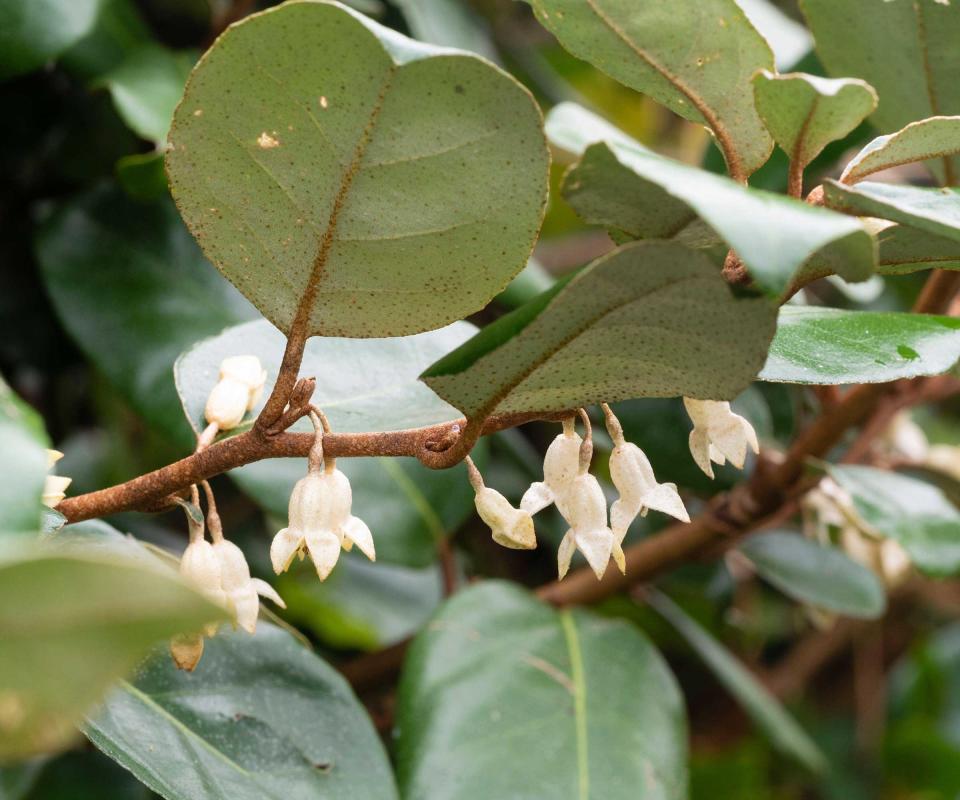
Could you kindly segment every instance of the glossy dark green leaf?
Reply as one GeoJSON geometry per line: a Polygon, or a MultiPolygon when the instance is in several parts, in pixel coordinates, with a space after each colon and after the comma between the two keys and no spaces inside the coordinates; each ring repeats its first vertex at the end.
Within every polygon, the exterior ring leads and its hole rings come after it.
{"type": "Polygon", "coordinates": [[[874,173],[906,164],[951,156],[960,152],[960,116],[941,116],[915,121],[895,133],[878,137],[873,140],[848,162],[840,178],[842,183],[853,184],[874,173]]]}
{"type": "Polygon", "coordinates": [[[0,758],[18,758],[63,747],[74,738],[75,725],[114,681],[131,670],[154,643],[226,618],[226,613],[185,585],[176,573],[155,560],[129,558],[117,551],[88,551],[77,545],[62,553],[50,545],[38,550],[18,553],[5,551],[0,562],[0,692],[4,698],[3,724],[0,728],[0,758]]]}
{"type": "Polygon", "coordinates": [[[885,591],[876,575],[832,546],[824,546],[800,534],[786,531],[764,532],[750,537],[738,548],[751,562],[760,576],[789,596],[802,603],[854,617],[873,619],[883,615],[886,605],[885,591]]]}
{"type": "Polygon", "coordinates": [[[826,766],[826,759],[814,743],[774,696],[720,643],[664,594],[655,593],[650,602],[659,613],[664,616],[685,639],[723,685],[738,701],[777,748],[814,772],[822,772],[826,766]]]}
{"type": "Polygon", "coordinates": [[[206,642],[203,657],[194,673],[177,671],[165,649],[159,651],[139,671],[134,680],[120,684],[87,723],[85,732],[95,745],[168,800],[376,800],[397,798],[388,759],[370,720],[342,676],[282,630],[261,622],[254,637],[243,632],[221,633],[206,642]]]}
{"type": "Polygon", "coordinates": [[[54,58],[83,37],[93,28],[100,10],[102,0],[4,0],[0,5],[0,80],[41,67],[47,61],[54,58]]]}
{"type": "Polygon", "coordinates": [[[680,0],[670,3],[638,3],[627,0],[529,0],[539,21],[574,55],[589,62],[629,87],[649,95],[682,117],[705,124],[712,131],[726,157],[730,173],[743,180],[767,160],[773,144],[754,108],[749,81],[758,69],[773,69],[773,55],[769,46],[734,0],[680,0]]]}
{"type": "MultiPolygon", "coordinates": [[[[933,116],[960,114],[960,83],[956,79],[957,43],[960,39],[960,7],[957,3],[934,0],[879,2],[872,0],[801,0],[800,4],[815,37],[817,53],[830,74],[836,77],[854,77],[866,80],[878,91],[880,102],[871,119],[881,132],[897,131],[910,123],[933,116]]],[[[960,159],[954,154],[932,166],[940,181],[953,186],[960,175],[960,159]]]]}
{"type": "Polygon", "coordinates": [[[158,45],[145,45],[133,51],[119,64],[103,77],[102,82],[107,88],[120,115],[131,129],[141,137],[161,145],[165,142],[175,108],[183,92],[183,88],[194,60],[189,54],[176,53],[158,45]]]}
{"type": "Polygon", "coordinates": [[[207,264],[167,198],[150,204],[133,202],[116,188],[102,187],[58,206],[40,228],[36,244],[44,281],[64,326],[87,356],[153,426],[185,443],[192,439],[178,402],[173,377],[173,364],[178,355],[197,341],[254,315],[254,309],[207,264]]]}
{"type": "Polygon", "coordinates": [[[41,418],[12,391],[0,377],[0,451],[3,455],[0,465],[0,535],[8,533],[37,533],[41,522],[41,497],[48,468],[48,457],[45,449],[49,444],[41,418]]]}
{"type": "Polygon", "coordinates": [[[686,729],[683,704],[676,682],[659,653],[637,629],[622,621],[601,618],[583,610],[554,610],[515,585],[490,581],[460,592],[447,602],[432,623],[417,637],[407,657],[401,682],[396,731],[399,782],[403,796],[420,800],[486,800],[490,798],[603,798],[607,800],[679,800],[686,797],[686,729]]]}
{"type": "Polygon", "coordinates": [[[409,40],[336,3],[291,2],[249,17],[223,34],[194,69],[171,128],[167,165],[173,193],[183,216],[212,262],[281,330],[288,331],[299,312],[311,334],[370,337],[403,335],[440,327],[482,308],[525,266],[544,210],[548,162],[540,112],[529,94],[516,80],[481,58],[409,40]]]}
{"type": "Polygon", "coordinates": [[[940,374],[952,368],[960,358],[960,320],[951,317],[894,312],[852,311],[821,307],[785,306],[780,309],[776,334],[771,344],[767,361],[759,376],[762,380],[791,383],[830,385],[885,382],[898,379],[940,374]]]}
{"type": "Polygon", "coordinates": [[[855,79],[828,79],[803,73],[776,74],[765,70],[756,74],[752,80],[757,111],[776,142],[788,155],[792,164],[798,169],[803,169],[831,142],[846,137],[877,107],[877,96],[872,87],[863,81],[855,79]]]}
{"type": "Polygon", "coordinates": [[[852,186],[846,186],[835,181],[829,180],[824,183],[825,202],[831,207],[847,213],[882,218],[905,224],[938,236],[960,241],[960,188],[933,188],[888,184],[865,181],[852,186]]]}
{"type": "Polygon", "coordinates": [[[939,488],[918,479],[870,467],[856,466],[831,466],[830,471],[832,476],[852,497],[858,515],[877,535],[894,539],[906,550],[914,564],[919,570],[934,576],[954,575],[960,572],[960,513],[939,488]]]}
{"type": "Polygon", "coordinates": [[[890,224],[885,225],[876,235],[879,247],[878,273],[891,275],[904,274],[927,269],[960,269],[960,239],[952,239],[935,235],[906,225],[890,224]]]}
{"type": "MultiPolygon", "coordinates": [[[[459,419],[460,413],[436,395],[418,379],[419,374],[433,362],[461,345],[478,331],[468,322],[458,322],[441,329],[411,336],[380,339],[312,338],[307,343],[299,374],[318,378],[312,402],[325,410],[333,430],[341,432],[381,431],[420,427],[459,419]]],[[[231,356],[250,354],[257,356],[267,372],[267,384],[260,403],[237,430],[242,430],[258,414],[276,379],[286,340],[282,333],[264,319],[226,329],[216,336],[197,343],[177,359],[175,370],[177,388],[188,420],[197,433],[205,429],[204,409],[208,395],[218,380],[220,361],[231,356]]],[[[312,430],[309,421],[303,420],[297,430],[312,430]]]]}
{"type": "Polygon", "coordinates": [[[790,284],[806,275],[805,266],[814,259],[811,269],[824,266],[851,281],[864,280],[874,272],[876,257],[874,241],[858,221],[781,195],[748,188],[726,178],[655,155],[589,111],[567,102],[551,110],[546,127],[552,145],[582,158],[565,176],[563,194],[577,212],[588,222],[618,229],[637,238],[664,238],[676,235],[698,216],[735,250],[759,285],[770,294],[780,296],[790,284]]]}
{"type": "MultiPolygon", "coordinates": [[[[412,458],[344,458],[337,461],[337,467],[347,475],[353,491],[353,513],[367,523],[374,537],[378,561],[389,562],[415,567],[427,565],[435,561],[437,542],[457,529],[473,512],[473,491],[469,486],[465,464],[446,470],[430,470],[412,458]]],[[[239,486],[276,519],[286,524],[289,499],[295,483],[306,474],[306,459],[271,459],[247,465],[229,473],[239,486]]],[[[485,456],[482,448],[474,456],[482,461],[485,456]]]]}
{"type": "Polygon", "coordinates": [[[483,329],[480,334],[427,370],[422,377],[431,388],[470,417],[483,418],[492,413],[563,410],[601,401],[611,402],[639,397],[686,396],[718,399],[735,397],[753,379],[766,352],[775,312],[773,305],[763,298],[736,299],[708,257],[675,243],[650,241],[631,243],[593,262],[570,280],[483,329]]]}

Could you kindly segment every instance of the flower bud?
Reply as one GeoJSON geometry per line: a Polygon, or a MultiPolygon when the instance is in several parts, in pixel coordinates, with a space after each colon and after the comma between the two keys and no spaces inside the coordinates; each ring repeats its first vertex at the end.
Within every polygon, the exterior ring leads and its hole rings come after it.
{"type": "Polygon", "coordinates": [[[515,509],[502,494],[493,489],[485,487],[476,492],[475,505],[480,518],[491,528],[493,540],[502,546],[513,549],[535,549],[537,545],[533,520],[529,513],[521,509],[515,509]]]}
{"type": "Polygon", "coordinates": [[[259,360],[254,356],[236,356],[225,359],[221,364],[219,380],[209,395],[205,409],[205,416],[208,422],[217,425],[220,430],[229,430],[239,425],[247,412],[253,409],[261,396],[267,373],[261,368],[259,360]]]}

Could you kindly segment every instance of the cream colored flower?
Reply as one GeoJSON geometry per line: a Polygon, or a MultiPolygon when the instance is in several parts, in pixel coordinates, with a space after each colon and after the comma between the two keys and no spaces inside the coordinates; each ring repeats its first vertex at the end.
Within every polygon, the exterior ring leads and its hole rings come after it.
{"type": "Polygon", "coordinates": [[[180,573],[185,579],[213,602],[227,608],[227,597],[223,589],[220,563],[213,545],[202,537],[202,529],[199,538],[191,541],[184,550],[180,562],[180,573]]]}
{"type": "Polygon", "coordinates": [[[913,420],[909,412],[901,411],[893,419],[880,438],[882,444],[893,454],[920,463],[926,459],[930,448],[929,442],[925,433],[913,420]]]}
{"type": "Polygon", "coordinates": [[[262,394],[266,378],[266,371],[262,369],[259,360],[255,355],[229,357],[223,360],[220,367],[219,380],[209,395],[205,409],[205,416],[208,422],[216,425],[221,430],[229,430],[239,425],[247,412],[253,410],[262,394]]]}
{"type": "MultiPolygon", "coordinates": [[[[51,508],[55,508],[65,497],[65,491],[72,481],[71,478],[54,475],[47,475],[45,479],[41,500],[43,504],[51,508]]],[[[63,453],[57,450],[47,449],[47,466],[49,471],[63,456],[63,453]]]]}
{"type": "Polygon", "coordinates": [[[608,405],[603,403],[607,429],[614,444],[609,463],[611,478],[620,495],[611,508],[610,515],[611,528],[618,543],[622,542],[630,525],[638,514],[644,514],[651,509],[670,515],[684,522],[689,522],[689,516],[677,491],[676,485],[672,483],[658,484],[648,458],[638,446],[625,440],[622,427],[608,405]]]}
{"type": "Polygon", "coordinates": [[[754,453],[759,453],[759,445],[755,431],[747,420],[731,411],[729,403],[725,401],[696,400],[684,397],[684,404],[694,425],[689,437],[689,447],[695,462],[710,478],[714,477],[711,461],[721,465],[728,460],[739,469],[743,467],[748,446],[754,453]]]}
{"type": "Polygon", "coordinates": [[[270,584],[256,578],[251,577],[248,565],[241,549],[227,539],[222,539],[212,545],[220,568],[220,587],[225,595],[227,608],[233,614],[237,625],[250,633],[255,632],[259,609],[259,595],[268,598],[282,608],[286,605],[270,584]]]}
{"type": "Polygon", "coordinates": [[[568,571],[574,550],[579,549],[598,578],[602,578],[612,555],[620,570],[625,571],[625,558],[622,550],[607,522],[607,507],[605,495],[597,479],[584,470],[573,479],[564,494],[562,504],[557,505],[570,527],[562,541],[558,551],[558,573],[561,580],[568,571]]]}
{"type": "Polygon", "coordinates": [[[930,445],[924,460],[925,465],[952,478],[953,480],[960,481],[960,447],[943,444],[930,445]]]}
{"type": "Polygon", "coordinates": [[[352,491],[347,477],[337,469],[331,458],[324,468],[311,469],[306,476],[297,483],[291,495],[289,506],[289,525],[277,533],[271,546],[271,559],[274,570],[278,574],[287,570],[295,555],[309,553],[321,581],[325,580],[337,563],[341,549],[350,550],[354,544],[372,561],[376,560],[375,547],[370,530],[363,521],[352,515],[352,491]]]}
{"type": "Polygon", "coordinates": [[[512,549],[535,549],[537,545],[533,520],[530,513],[523,509],[514,508],[506,497],[492,488],[486,487],[479,472],[469,455],[465,460],[468,468],[468,476],[475,493],[475,505],[479,516],[491,529],[493,540],[500,545],[512,549]]]}
{"type": "Polygon", "coordinates": [[[535,514],[561,498],[578,472],[579,462],[579,454],[582,438],[574,431],[574,422],[572,418],[564,421],[564,431],[556,437],[547,449],[544,460],[544,481],[531,484],[521,499],[520,508],[530,514],[535,514]]]}

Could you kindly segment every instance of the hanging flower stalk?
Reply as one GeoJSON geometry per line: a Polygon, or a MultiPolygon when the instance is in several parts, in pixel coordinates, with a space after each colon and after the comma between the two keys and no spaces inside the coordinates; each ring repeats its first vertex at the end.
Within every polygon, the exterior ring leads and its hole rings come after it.
{"type": "Polygon", "coordinates": [[[530,513],[523,509],[514,508],[505,496],[491,488],[486,487],[479,471],[471,458],[468,455],[465,459],[468,471],[468,479],[475,492],[475,505],[479,516],[491,528],[493,540],[502,546],[512,549],[534,549],[537,545],[533,521],[530,513]]]}

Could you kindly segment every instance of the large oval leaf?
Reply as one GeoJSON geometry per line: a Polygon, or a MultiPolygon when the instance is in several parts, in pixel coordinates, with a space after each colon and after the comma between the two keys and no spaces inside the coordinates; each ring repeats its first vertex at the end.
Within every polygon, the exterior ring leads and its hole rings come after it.
{"type": "MultiPolygon", "coordinates": [[[[866,80],[878,91],[880,102],[871,119],[882,132],[895,131],[914,121],[938,115],[960,114],[960,83],[956,78],[957,43],[960,39],[960,4],[938,0],[897,0],[891,3],[872,0],[801,0],[801,6],[815,37],[817,52],[830,74],[839,77],[851,76],[866,80]]],[[[960,178],[960,160],[955,154],[933,163],[934,174],[951,186],[960,178]]]]}
{"type": "Polygon", "coordinates": [[[789,596],[801,602],[850,616],[872,619],[882,615],[886,605],[884,589],[876,575],[834,547],[822,545],[799,534],[787,531],[771,531],[754,535],[742,543],[739,549],[751,562],[761,576],[789,596]]]}
{"type": "Polygon", "coordinates": [[[113,682],[133,668],[152,644],[178,634],[194,631],[206,623],[225,619],[225,612],[182,583],[178,575],[142,559],[129,558],[120,553],[86,552],[80,547],[61,553],[48,549],[18,554],[5,552],[0,563],[0,693],[4,698],[4,715],[0,733],[0,758],[9,759],[60,748],[69,743],[81,718],[113,682]]]}
{"type": "Polygon", "coordinates": [[[675,681],[659,653],[635,627],[578,610],[555,611],[516,586],[488,581],[455,595],[414,643],[404,666],[397,717],[398,772],[403,795],[418,800],[481,800],[519,797],[621,800],[679,800],[686,797],[686,729],[682,699],[675,681]]]}
{"type": "Polygon", "coordinates": [[[894,539],[905,549],[918,569],[933,576],[945,576],[960,573],[960,513],[939,488],[916,478],[870,467],[844,465],[830,467],[830,473],[839,484],[850,493],[858,515],[878,535],[894,539]]]}
{"type": "Polygon", "coordinates": [[[951,317],[905,313],[856,311],[817,307],[786,306],[780,309],[776,334],[771,344],[767,361],[759,376],[763,380],[778,382],[823,385],[833,385],[886,382],[904,378],[941,374],[952,368],[960,358],[960,320],[951,317]]]}
{"type": "Polygon", "coordinates": [[[109,695],[101,710],[87,724],[85,732],[94,744],[168,800],[376,800],[397,798],[392,775],[382,744],[364,710],[339,674],[282,630],[261,622],[254,637],[243,632],[221,633],[206,642],[203,658],[193,674],[176,670],[167,651],[158,652],[130,683],[123,683],[109,695]]]}
{"type": "Polygon", "coordinates": [[[575,56],[588,61],[625,85],[647,94],[685,118],[704,123],[712,130],[727,160],[728,171],[742,181],[768,159],[773,145],[754,107],[749,81],[758,69],[774,69],[772,50],[734,0],[679,0],[669,3],[640,3],[630,0],[529,0],[539,21],[575,56]]]}
{"type": "Polygon", "coordinates": [[[494,412],[556,411],[602,401],[611,402],[639,397],[686,396],[730,400],[754,378],[766,353],[776,311],[766,299],[735,299],[716,267],[702,254],[675,243],[650,241],[629,244],[594,262],[571,279],[483,329],[476,337],[428,369],[422,378],[443,398],[460,408],[468,417],[483,418],[494,412]]]}
{"type": "Polygon", "coordinates": [[[171,128],[167,165],[173,193],[185,220],[212,261],[281,330],[288,331],[300,313],[310,333],[343,336],[396,336],[439,327],[484,307],[526,263],[543,214],[548,160],[539,111],[528,92],[504,72],[476,56],[412,42],[335,3],[292,2],[247,19],[224,34],[194,69],[171,128]]]}
{"type": "Polygon", "coordinates": [[[104,186],[58,206],[40,228],[37,239],[37,252],[46,286],[65,328],[91,361],[153,426],[186,444],[191,438],[178,406],[172,371],[175,358],[194,342],[254,315],[255,311],[234,288],[210,267],[186,230],[168,198],[152,203],[134,203],[116,188],[104,186]]]}
{"type": "Polygon", "coordinates": [[[864,280],[873,273],[876,259],[875,245],[863,226],[857,221],[789,197],[742,186],[729,179],[652,153],[594,114],[569,102],[554,108],[548,117],[547,130],[552,144],[581,158],[564,178],[563,195],[587,222],[616,228],[636,238],[670,238],[699,216],[735,251],[759,286],[776,297],[807,274],[807,264],[816,258],[809,268],[822,273],[824,266],[851,281],[864,280]]]}
{"type": "MultiPolygon", "coordinates": [[[[461,345],[478,331],[468,322],[457,322],[442,329],[405,337],[378,339],[315,338],[307,342],[299,374],[317,377],[317,386],[312,399],[327,415],[334,430],[340,432],[386,431],[425,426],[458,419],[461,414],[418,380],[419,374],[430,364],[461,345]]],[[[285,336],[266,320],[259,320],[226,329],[218,335],[197,343],[178,358],[175,367],[176,386],[187,418],[197,434],[205,428],[204,408],[208,395],[217,382],[221,360],[231,356],[249,354],[257,356],[267,372],[267,384],[260,402],[248,416],[247,422],[231,432],[237,432],[249,426],[264,403],[276,378],[284,350],[285,336]]],[[[302,421],[296,429],[310,430],[310,422],[302,421]]]]}

